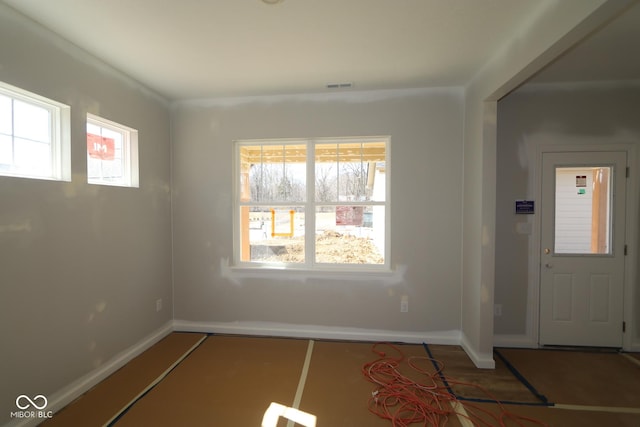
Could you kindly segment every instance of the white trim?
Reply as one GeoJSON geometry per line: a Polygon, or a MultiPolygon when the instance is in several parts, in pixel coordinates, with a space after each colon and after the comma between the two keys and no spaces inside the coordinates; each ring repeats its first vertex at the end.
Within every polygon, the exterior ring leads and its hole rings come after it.
{"type": "MultiPolygon", "coordinates": [[[[52,411],[54,414],[79,397],[93,387],[102,381],[136,357],[155,344],[173,331],[173,322],[169,321],[163,326],[150,334],[132,346],[116,355],[105,364],[93,370],[52,394],[47,396],[48,404],[45,411],[52,411]]],[[[30,419],[15,419],[11,422],[5,425],[5,427],[22,426],[36,426],[44,420],[36,417],[30,419]]]]}
{"type": "Polygon", "coordinates": [[[428,332],[430,331],[421,332],[382,330],[310,325],[301,325],[281,323],[263,322],[200,322],[184,320],[174,320],[174,331],[248,335],[253,336],[262,336],[296,338],[363,341],[385,341],[421,344],[425,343],[443,345],[461,345],[460,330],[428,332]]]}
{"type": "Polygon", "coordinates": [[[629,144],[627,151],[627,166],[630,172],[627,181],[627,198],[626,237],[625,235],[628,253],[625,265],[624,304],[623,308],[624,312],[623,320],[626,324],[626,331],[623,336],[623,349],[627,351],[640,351],[640,344],[636,319],[640,315],[637,290],[638,270],[637,264],[640,235],[638,224],[640,213],[638,206],[640,188],[637,181],[640,175],[638,171],[640,152],[637,148],[637,144],[629,144]]]}
{"type": "MultiPolygon", "coordinates": [[[[621,139],[630,140],[623,135],[611,138],[619,140],[610,144],[602,144],[602,140],[592,141],[582,138],[568,141],[565,135],[563,144],[539,143],[533,143],[527,148],[531,161],[529,170],[532,171],[529,184],[533,190],[534,200],[542,201],[542,193],[541,178],[543,153],[591,151],[625,151],[627,155],[627,165],[631,171],[631,175],[627,180],[626,221],[625,240],[628,247],[629,254],[625,262],[624,299],[624,314],[623,319],[626,323],[627,328],[623,336],[622,348],[626,351],[640,351],[640,343],[634,342],[635,330],[635,310],[636,292],[635,287],[637,272],[636,260],[637,258],[638,228],[637,224],[639,216],[637,205],[639,197],[637,179],[638,151],[635,143],[617,142],[621,139]]],[[[539,314],[540,304],[539,297],[540,287],[541,215],[535,214],[533,221],[529,258],[530,273],[528,286],[527,337],[535,343],[539,343],[539,314]]],[[[553,140],[552,135],[542,139],[548,141],[553,140]]]]}
{"type": "Polygon", "coordinates": [[[532,339],[529,335],[525,334],[521,335],[509,334],[498,334],[494,336],[494,347],[522,348],[539,348],[537,341],[532,339]]]}
{"type": "Polygon", "coordinates": [[[220,276],[236,284],[241,284],[243,281],[253,279],[263,279],[267,276],[272,280],[305,282],[309,279],[318,278],[330,278],[333,280],[352,281],[359,282],[365,281],[372,284],[380,284],[386,286],[390,286],[404,283],[404,279],[407,269],[407,265],[396,265],[394,270],[371,268],[367,270],[359,269],[357,265],[347,270],[346,268],[322,269],[300,269],[285,267],[280,268],[254,267],[236,267],[230,266],[229,258],[222,258],[220,261],[220,276]]]}
{"type": "Polygon", "coordinates": [[[461,333],[460,338],[460,342],[459,344],[464,350],[477,368],[486,369],[495,369],[495,361],[492,353],[479,353],[475,351],[475,346],[471,345],[471,344],[464,333],[461,333]]]}

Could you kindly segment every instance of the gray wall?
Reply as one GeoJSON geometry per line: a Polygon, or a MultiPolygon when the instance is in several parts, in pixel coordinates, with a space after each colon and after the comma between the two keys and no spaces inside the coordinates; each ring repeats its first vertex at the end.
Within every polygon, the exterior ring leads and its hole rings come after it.
{"type": "MultiPolygon", "coordinates": [[[[500,100],[498,108],[496,232],[496,266],[495,303],[502,304],[502,316],[495,318],[495,334],[522,335],[526,334],[527,289],[530,272],[528,262],[530,236],[516,232],[517,222],[531,222],[532,218],[514,214],[514,199],[533,198],[531,161],[528,146],[538,143],[553,144],[564,144],[578,141],[603,144],[612,143],[631,143],[640,144],[640,82],[630,82],[626,84],[598,84],[536,85],[526,86],[500,100]]],[[[636,322],[635,332],[640,331],[640,325],[637,319],[640,303],[635,301],[636,322]]],[[[637,255],[628,262],[637,262],[637,255]]],[[[640,291],[635,296],[640,299],[640,291]]]]}
{"type": "Polygon", "coordinates": [[[173,175],[175,319],[195,322],[289,324],[399,331],[451,331],[460,329],[461,272],[462,124],[463,99],[460,89],[432,89],[434,90],[361,93],[224,100],[183,103],[174,108],[172,125],[173,175]],[[232,258],[232,177],[233,141],[237,139],[303,137],[391,135],[391,166],[391,265],[397,272],[405,271],[396,284],[382,281],[326,277],[299,281],[282,274],[267,274],[253,279],[231,280],[221,269],[221,263],[232,258]],[[409,313],[400,313],[400,296],[409,295],[409,313]]]}
{"type": "Polygon", "coordinates": [[[135,344],[168,322],[172,316],[171,262],[169,110],[165,102],[144,88],[14,12],[0,2],[0,80],[71,106],[71,129],[72,183],[4,177],[0,178],[0,424],[7,421],[18,394],[47,396],[102,365],[115,355],[135,344]],[[94,113],[139,130],[140,188],[105,187],[86,184],[86,112],[94,113]],[[155,302],[158,297],[164,300],[165,309],[156,314],[155,302]]]}

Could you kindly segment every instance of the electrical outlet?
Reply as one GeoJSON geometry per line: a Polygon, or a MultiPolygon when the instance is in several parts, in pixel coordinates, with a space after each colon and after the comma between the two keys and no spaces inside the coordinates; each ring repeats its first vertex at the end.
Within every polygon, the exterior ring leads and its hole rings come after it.
{"type": "Polygon", "coordinates": [[[408,312],[409,311],[408,302],[408,297],[407,295],[403,295],[401,298],[400,311],[404,313],[408,312]]]}
{"type": "Polygon", "coordinates": [[[500,304],[494,304],[494,316],[496,317],[500,317],[502,314],[502,305],[500,304]]]}
{"type": "Polygon", "coordinates": [[[162,299],[157,299],[156,302],[156,310],[157,312],[161,311],[162,307],[162,299]]]}

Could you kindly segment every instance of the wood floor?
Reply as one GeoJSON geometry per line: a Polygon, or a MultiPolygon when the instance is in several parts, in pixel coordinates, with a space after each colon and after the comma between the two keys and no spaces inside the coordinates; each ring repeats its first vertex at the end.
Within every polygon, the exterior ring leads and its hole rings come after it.
{"type": "MultiPolygon", "coordinates": [[[[373,343],[213,335],[193,333],[172,333],[46,421],[42,426],[220,426],[259,427],[264,413],[272,401],[316,415],[318,427],[366,427],[391,426],[392,422],[379,417],[369,410],[377,406],[371,395],[377,386],[367,380],[362,370],[365,364],[381,358],[380,354],[373,352],[373,343]]],[[[576,426],[640,426],[640,358],[637,354],[513,349],[497,349],[495,370],[477,370],[462,349],[457,346],[403,344],[391,347],[380,344],[375,350],[389,354],[402,353],[404,361],[412,361],[414,367],[399,367],[407,377],[420,383],[428,370],[446,395],[455,397],[455,402],[445,401],[439,425],[456,426],[487,425],[526,426],[543,425],[569,427],[576,426]]],[[[278,427],[295,425],[281,418],[278,427]]]]}

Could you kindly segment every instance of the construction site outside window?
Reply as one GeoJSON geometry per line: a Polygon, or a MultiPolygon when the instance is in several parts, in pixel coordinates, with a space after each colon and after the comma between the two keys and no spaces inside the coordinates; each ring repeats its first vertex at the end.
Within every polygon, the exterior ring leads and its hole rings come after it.
{"type": "Polygon", "coordinates": [[[388,237],[389,137],[367,137],[363,138],[331,138],[292,140],[252,140],[236,141],[236,195],[234,228],[235,248],[235,265],[266,267],[312,269],[335,268],[353,269],[357,267],[366,269],[389,268],[388,237]]]}

